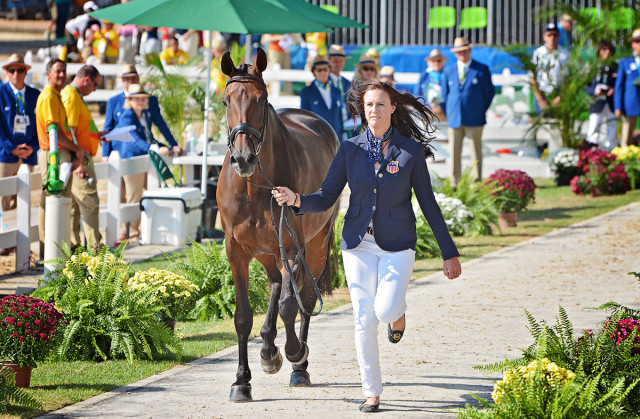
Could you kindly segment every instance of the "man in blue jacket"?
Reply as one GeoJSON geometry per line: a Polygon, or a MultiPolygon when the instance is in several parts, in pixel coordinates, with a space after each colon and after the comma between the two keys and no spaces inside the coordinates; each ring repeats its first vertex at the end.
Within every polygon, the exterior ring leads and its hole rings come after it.
{"type": "Polygon", "coordinates": [[[326,120],[334,129],[339,139],[343,130],[342,107],[342,101],[340,91],[331,83],[329,74],[330,70],[329,62],[327,56],[316,56],[313,62],[311,70],[315,77],[314,81],[300,92],[301,108],[312,112],[326,120]]]}
{"type": "MultiPolygon", "coordinates": [[[[125,100],[125,93],[131,84],[139,84],[139,76],[134,65],[124,65],[121,76],[124,87],[123,92],[109,99],[107,106],[105,117],[104,131],[110,131],[115,128],[122,113],[125,100]]],[[[171,148],[171,155],[175,154],[179,156],[184,151],[179,147],[166,123],[162,117],[157,97],[150,95],[148,105],[148,111],[151,116],[153,123],[160,131],[166,142],[170,144],[171,148]]],[[[107,160],[112,149],[110,143],[103,143],[102,153],[104,162],[107,160]]]]}
{"type": "MultiPolygon", "coordinates": [[[[21,163],[26,163],[31,171],[37,163],[37,153],[39,146],[36,129],[35,116],[36,103],[40,92],[36,89],[26,85],[25,80],[28,71],[31,67],[25,64],[23,57],[17,54],[12,54],[3,68],[6,72],[8,77],[8,82],[0,87],[0,107],[2,111],[0,117],[0,177],[16,176],[21,163]]],[[[5,196],[2,200],[2,212],[16,207],[15,196],[5,196]]]]}
{"type": "Polygon", "coordinates": [[[625,147],[629,145],[634,141],[632,135],[640,110],[640,27],[633,31],[630,39],[632,47],[633,53],[631,57],[621,58],[618,68],[617,77],[614,92],[614,114],[619,117],[622,116],[622,131],[621,146],[625,147]]]}
{"type": "Polygon", "coordinates": [[[480,181],[482,177],[482,147],[481,140],[483,128],[486,123],[486,114],[495,93],[489,68],[485,65],[471,59],[471,44],[465,37],[457,37],[454,42],[454,46],[451,50],[455,55],[457,60],[456,65],[445,68],[441,81],[443,100],[442,108],[445,112],[449,128],[448,132],[451,160],[451,186],[456,187],[461,174],[461,156],[463,139],[466,137],[471,140],[471,163],[474,164],[473,172],[476,181],[480,181]]]}

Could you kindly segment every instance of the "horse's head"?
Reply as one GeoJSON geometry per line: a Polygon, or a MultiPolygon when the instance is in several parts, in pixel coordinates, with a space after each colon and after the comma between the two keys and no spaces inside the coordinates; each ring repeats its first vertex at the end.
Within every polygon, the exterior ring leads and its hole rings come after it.
{"type": "Polygon", "coordinates": [[[229,129],[228,147],[230,154],[230,164],[240,176],[247,177],[252,175],[258,162],[258,155],[263,143],[268,114],[267,89],[262,77],[262,72],[266,69],[267,63],[266,55],[262,49],[258,49],[257,56],[253,65],[244,64],[235,67],[228,51],[221,59],[221,70],[230,78],[225,87],[223,102],[226,108],[227,116],[227,122],[229,129]]]}

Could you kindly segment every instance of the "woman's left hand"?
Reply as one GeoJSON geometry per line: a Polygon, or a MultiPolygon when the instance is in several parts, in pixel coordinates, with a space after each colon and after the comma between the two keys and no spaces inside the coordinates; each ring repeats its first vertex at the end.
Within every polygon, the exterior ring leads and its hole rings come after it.
{"type": "Polygon", "coordinates": [[[452,280],[460,276],[461,272],[461,265],[457,257],[454,257],[444,261],[443,270],[444,273],[447,278],[452,280]]]}

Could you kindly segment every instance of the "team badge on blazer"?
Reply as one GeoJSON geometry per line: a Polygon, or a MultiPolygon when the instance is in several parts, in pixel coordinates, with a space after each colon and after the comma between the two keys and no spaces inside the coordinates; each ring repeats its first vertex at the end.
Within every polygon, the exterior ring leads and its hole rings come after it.
{"type": "Polygon", "coordinates": [[[392,161],[388,163],[386,169],[389,173],[394,174],[398,172],[399,170],[399,162],[397,161],[392,161]]]}

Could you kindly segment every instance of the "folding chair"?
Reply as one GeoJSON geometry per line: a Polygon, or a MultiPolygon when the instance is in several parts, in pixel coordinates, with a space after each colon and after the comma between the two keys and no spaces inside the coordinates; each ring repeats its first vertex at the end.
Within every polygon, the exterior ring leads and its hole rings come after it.
{"type": "Polygon", "coordinates": [[[158,175],[161,186],[166,188],[168,187],[179,187],[183,185],[175,179],[169,167],[163,159],[161,155],[150,148],[148,152],[151,161],[158,175]],[[171,186],[167,182],[172,182],[171,186]]]}
{"type": "Polygon", "coordinates": [[[461,15],[459,29],[478,29],[487,27],[487,9],[484,7],[468,7],[461,10],[461,15]]]}
{"type": "Polygon", "coordinates": [[[446,6],[439,6],[437,7],[432,7],[429,12],[429,19],[428,28],[430,29],[453,28],[456,23],[456,10],[454,7],[446,6]]]}

